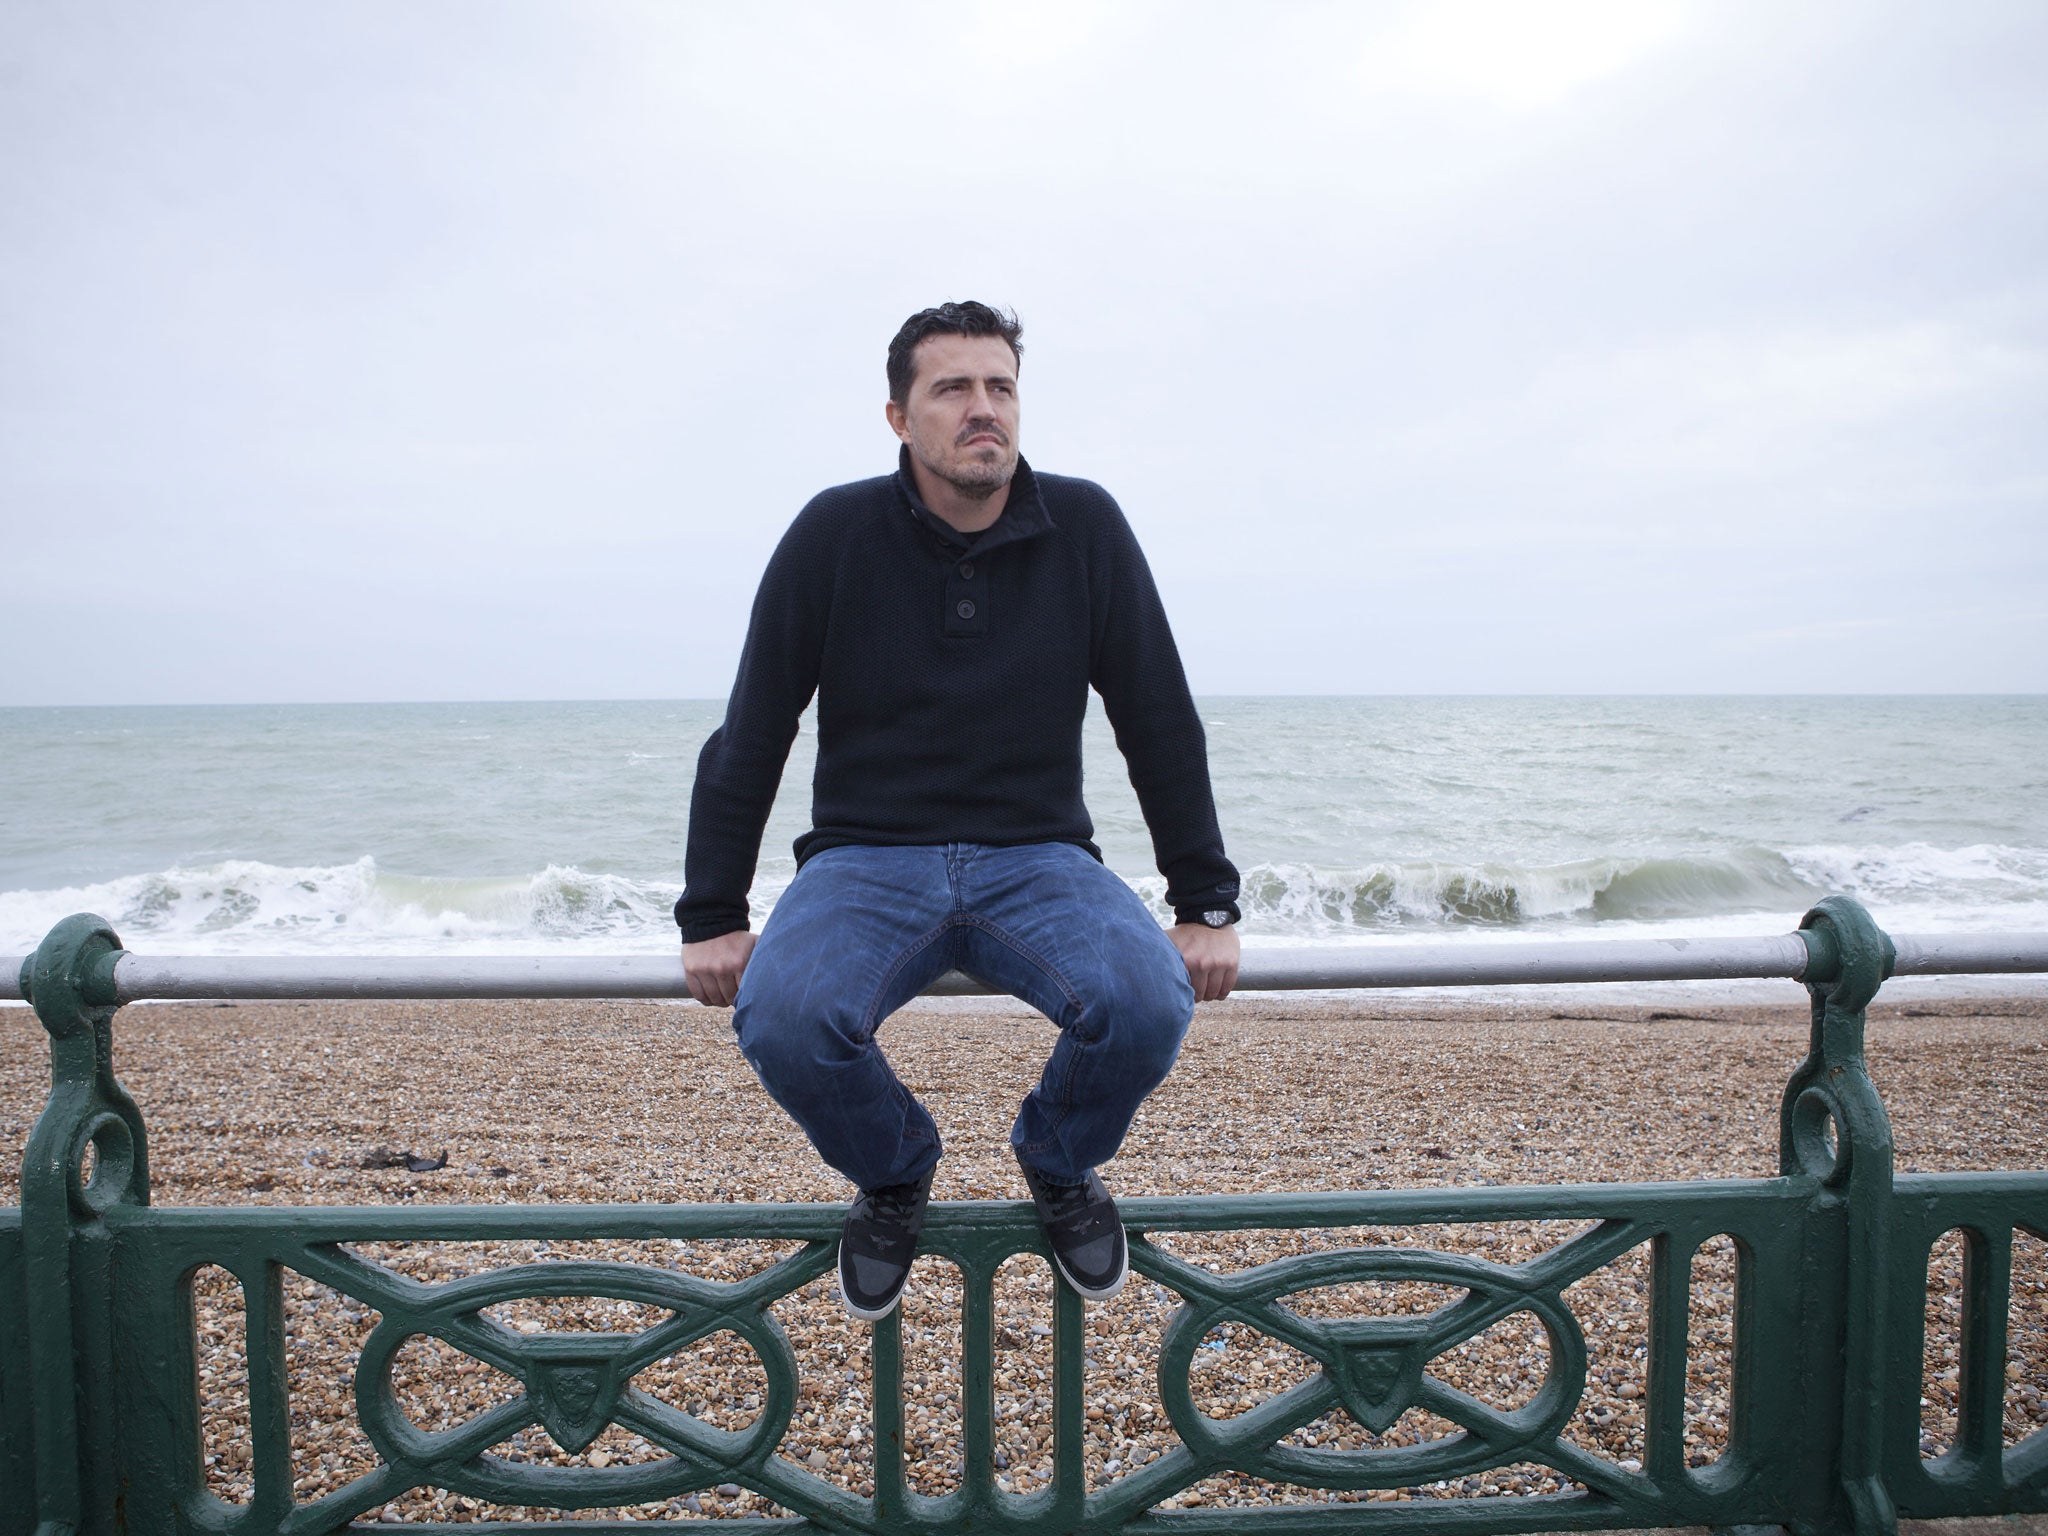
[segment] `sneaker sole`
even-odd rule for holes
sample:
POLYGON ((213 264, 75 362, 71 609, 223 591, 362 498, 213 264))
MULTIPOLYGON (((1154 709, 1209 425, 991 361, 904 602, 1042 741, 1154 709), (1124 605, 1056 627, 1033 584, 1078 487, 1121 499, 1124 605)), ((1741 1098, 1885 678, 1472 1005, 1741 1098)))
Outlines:
POLYGON ((858 1320, 871 1323, 878 1322, 887 1317, 900 1303, 903 1293, 901 1289, 880 1309, 867 1309, 856 1304, 846 1291, 842 1272, 835 1265, 835 1279, 842 1302, 848 1313, 858 1320))
POLYGON ((1121 1291, 1129 1276, 1128 1252, 1126 1248, 1124 1262, 1114 1281, 1104 1288, 1091 1289, 1078 1282, 1059 1258, 1058 1253, 1053 1254, 1054 1263, 1061 1276, 1076 1293, 1088 1300, 1105 1300, 1113 1297, 1121 1291))

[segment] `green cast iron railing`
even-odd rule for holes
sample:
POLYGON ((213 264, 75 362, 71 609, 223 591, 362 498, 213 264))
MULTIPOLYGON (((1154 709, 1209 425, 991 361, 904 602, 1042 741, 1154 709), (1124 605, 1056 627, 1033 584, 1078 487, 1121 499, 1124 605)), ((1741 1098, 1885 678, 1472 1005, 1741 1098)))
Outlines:
POLYGON ((0 1211, 0 1533, 313 1532, 337 1529, 422 1485, 505 1504, 593 1510, 737 1483, 793 1513, 728 1521, 720 1528, 895 1533, 1523 1531, 1694 1525, 1878 1534, 1899 1518, 2048 1510, 2048 1430, 2008 1447, 2002 1427, 2013 1236, 2048 1238, 2048 1171, 1893 1177, 1890 1123, 1863 1063, 1864 1011, 1888 974, 2048 970, 2048 936, 1890 940, 1852 900, 1827 898, 1789 939, 1675 945, 1504 946, 1489 958, 1421 949, 1385 955, 1344 979, 1325 957, 1247 965, 1248 986, 1410 985, 1628 975, 1798 977, 1812 996, 1812 1047, 1782 1096, 1780 1175, 1766 1180, 1147 1199, 1123 1201, 1135 1271, 1180 1300, 1160 1342, 1157 1387, 1178 1447, 1091 1489, 1084 1453, 1085 1318, 1079 1297, 1054 1288, 1052 1480, 1036 1493, 1008 1492, 994 1467, 994 1300, 997 1271, 1013 1255, 1046 1253, 1028 1204, 959 1201, 933 1206, 921 1251, 955 1263, 960 1273, 962 1468, 957 1492, 928 1498, 907 1486, 900 1314, 871 1328, 873 1494, 860 1497, 783 1454, 803 1369, 775 1305, 831 1267, 843 1205, 151 1208, 145 1125, 113 1071, 112 1022, 120 1003, 141 996, 674 995, 681 980, 672 962, 153 962, 127 954, 102 920, 67 918, 20 968, 18 986, 50 1035, 53 1092, 25 1150, 20 1210, 0 1211), (353 1372, 356 1411, 381 1465, 342 1489, 305 1502, 293 1493, 282 1279, 287 1270, 329 1286, 380 1314, 353 1372), (1587 1342, 1566 1290, 1645 1244, 1651 1254, 1644 1453, 1638 1466, 1591 1453, 1565 1435, 1586 1391, 1587 1342), (552 1261, 426 1285, 353 1252, 354 1243, 653 1239, 771 1239, 800 1245, 770 1268, 730 1283, 636 1263, 552 1261), (1506 1222, 1576 1222, 1584 1230, 1519 1265, 1405 1247, 1349 1245, 1217 1273, 1151 1240, 1165 1234, 1506 1222), (239 1507, 212 1496, 203 1477, 193 1278, 206 1265, 230 1272, 243 1290, 254 1492, 239 1507), (1738 1254, 1727 1449, 1710 1467, 1691 1467, 1683 1440, 1693 1254, 1725 1234, 1738 1254), (1175 1509, 1162 1502, 1222 1471, 1312 1490, 1406 1489, 1521 1462, 1554 1468, 1568 1491, 1522 1498, 1175 1509), (756 1356, 768 1384, 753 1424, 731 1432, 630 1385, 636 1372, 700 1340, 728 1332, 756 1356), (1930 1459, 1920 1449, 1924 1306, 1932 1245, 1959 1230, 1966 1248, 1958 1428, 1953 1450, 1930 1459), (424 1335, 516 1380, 519 1394, 454 1429, 428 1433, 405 1416, 391 1384, 398 1349, 424 1335), (1316 1373, 1231 1418, 1210 1417, 1190 1386, 1199 1345, 1225 1325, 1252 1331, 1315 1361, 1316 1373), (1431 1373, 1439 1358, 1519 1313, 1543 1333, 1548 1376, 1520 1407, 1493 1407, 1431 1373), (520 1333, 486 1315, 505 1301, 600 1297, 666 1309, 668 1318, 635 1333, 520 1333), (580 1467, 514 1462, 490 1451, 535 1424, 572 1454, 615 1423, 667 1454, 652 1462, 580 1467), (1455 1296, 1429 1315, 1322 1317, 1288 1299, 1354 1282, 1431 1285, 1455 1296), (1458 1427, 1422 1443, 1341 1449, 1289 1439, 1335 1409, 1377 1435, 1414 1407, 1458 1427))

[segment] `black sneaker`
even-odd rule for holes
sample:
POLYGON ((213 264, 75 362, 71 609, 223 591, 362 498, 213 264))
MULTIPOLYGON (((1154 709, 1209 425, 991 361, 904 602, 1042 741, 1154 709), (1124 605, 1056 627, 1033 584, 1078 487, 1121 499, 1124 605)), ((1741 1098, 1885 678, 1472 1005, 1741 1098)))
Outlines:
POLYGON ((1020 1158, 1019 1162, 1060 1272, 1075 1291, 1087 1299, 1106 1299, 1121 1290, 1128 1274, 1128 1252, 1124 1228, 1118 1210, 1098 1174, 1092 1168, 1081 1185, 1057 1185, 1020 1158))
POLYGON ((846 1308, 855 1318, 871 1322, 881 1320, 897 1305, 906 1282, 921 1231, 933 1176, 930 1170, 916 1182, 863 1191, 855 1201, 843 1226, 838 1259, 839 1289, 846 1308))

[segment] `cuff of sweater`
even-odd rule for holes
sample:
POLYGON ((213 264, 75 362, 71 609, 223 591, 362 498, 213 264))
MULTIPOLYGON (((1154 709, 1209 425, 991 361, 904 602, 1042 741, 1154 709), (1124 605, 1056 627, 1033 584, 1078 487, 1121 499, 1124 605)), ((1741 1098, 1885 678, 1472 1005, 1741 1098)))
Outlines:
POLYGON ((744 905, 738 909, 688 910, 679 901, 674 916, 681 933, 681 941, 686 944, 705 942, 731 932, 748 930, 750 925, 744 905))
POLYGON ((1232 923, 1239 921, 1242 915, 1237 903, 1241 888, 1237 872, 1226 863, 1220 870, 1213 866, 1195 873, 1195 880, 1177 881, 1169 871, 1167 903, 1173 910, 1178 923, 1202 922, 1202 913, 1227 909, 1232 923))

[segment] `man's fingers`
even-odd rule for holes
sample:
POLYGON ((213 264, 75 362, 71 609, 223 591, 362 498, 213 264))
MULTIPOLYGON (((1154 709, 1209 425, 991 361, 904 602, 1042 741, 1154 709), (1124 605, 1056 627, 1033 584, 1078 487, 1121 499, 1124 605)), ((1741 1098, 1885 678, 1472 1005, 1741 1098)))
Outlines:
POLYGON ((1198 965, 1190 964, 1190 978, 1195 990, 1197 1001, 1214 1001, 1226 996, 1235 978, 1235 967, 1219 962, 1205 962, 1198 965))
POLYGON ((1190 924, 1180 924, 1169 931, 1169 936, 1181 952, 1197 1002, 1215 1001, 1227 997, 1236 985, 1239 961, 1239 947, 1235 934, 1227 930, 1218 932, 1190 924))
POLYGON ((686 979, 692 996, 701 1004, 708 1006, 731 1006, 736 999, 737 987, 737 975, 723 968, 708 968, 686 972, 686 979))
POLYGON ((751 933, 742 930, 697 944, 683 944, 683 955, 687 981, 692 997, 705 1006, 731 1007, 735 1004, 742 974, 750 958, 755 940, 751 933))

